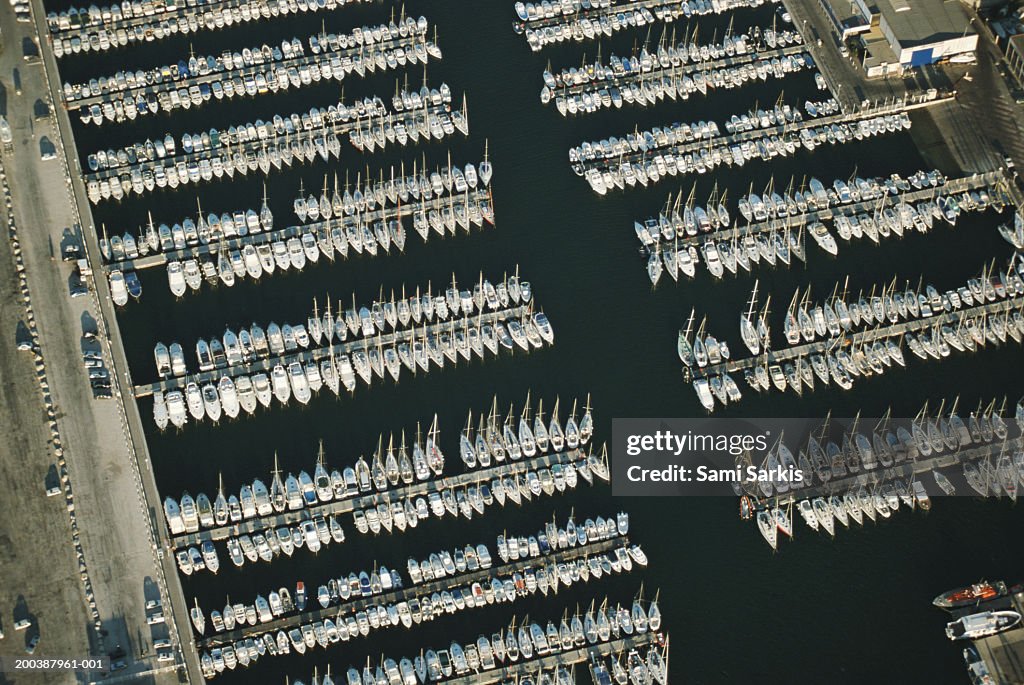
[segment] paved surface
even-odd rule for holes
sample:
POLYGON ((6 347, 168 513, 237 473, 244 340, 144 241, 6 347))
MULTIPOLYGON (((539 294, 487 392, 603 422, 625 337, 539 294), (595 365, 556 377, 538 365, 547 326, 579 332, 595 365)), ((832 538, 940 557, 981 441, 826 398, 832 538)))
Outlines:
MULTIPOLYGON (((78 225, 78 208, 72 200, 60 132, 51 119, 33 120, 32 105, 39 98, 53 100, 41 63, 24 61, 21 50, 23 37, 37 38, 34 24, 16 23, 9 3, 0 3, 0 22, 5 50, 0 55, 0 79, 5 91, 0 105, 11 124, 15 141, 2 160, 9 173, 15 217, 39 333, 39 341, 74 495, 74 509, 84 555, 84 571, 93 591, 101 629, 95 630, 85 602, 85 587, 71 543, 69 519, 62 496, 46 498, 42 484, 53 453, 49 446, 42 397, 29 353, 13 351, 13 321, 23 314, 16 298, 6 296, 0 323, 4 324, 0 353, 3 401, 0 417, 6 438, 0 448, 0 544, 0 615, 7 638, 0 642, 0 654, 24 652, 8 648, 24 637, 12 629, 12 596, 25 595, 25 610, 37 616, 41 637, 38 656, 77 656, 121 651, 127 667, 115 676, 119 682, 168 683, 180 681, 177 674, 156 661, 152 643, 174 631, 171 624, 147 625, 145 603, 160 599, 162 577, 151 541, 151 516, 141 496, 143 487, 120 402, 94 399, 82 358, 83 328, 98 329, 104 358, 111 369, 121 368, 105 338, 106 322, 113 318, 98 305, 106 292, 72 299, 68 293, 72 267, 58 258, 67 231, 78 225), (57 159, 41 161, 39 141, 45 135, 57 146, 57 159), (13 69, 19 69, 23 94, 13 92, 13 69)), ((81 683, 86 675, 52 674, 6 676, 11 683, 81 683)), ((10 289, 13 265, 8 253, 0 266, 0 288, 10 289)), ((44 23, 41 3, 33 6, 36 22, 44 23)))
MULTIPOLYGON (((988 666, 997 683, 1010 685, 1024 683, 1024 628, 1019 628, 975 641, 976 647, 988 666)), ((1020 612, 1024 611, 1024 593, 1018 593, 1012 597, 1009 606, 1005 607, 1020 612)))
MULTIPOLYGON (((15 273, 11 243, 6 239, 8 224, 3 219, 0 243, 0 326, 0 630, 7 636, 0 640, 0 660, 21 655, 31 634, 40 633, 39 656, 87 655, 89 651, 90 619, 86 611, 82 585, 71 541, 69 521, 62 495, 51 498, 44 496, 44 480, 54 460, 32 353, 16 350, 15 330, 25 317, 15 273), (24 617, 35 623, 27 632, 15 632, 13 624, 24 617)), ((0 683, 34 684, 74 682, 73 678, 63 680, 47 674, 17 675, 0 671, 0 683)))
POLYGON ((956 99, 914 113, 911 134, 924 157, 932 164, 949 173, 967 174, 994 170, 1001 167, 1007 154, 1016 161, 1024 161, 1024 118, 999 71, 1003 60, 1001 51, 988 39, 990 35, 975 17, 974 24, 980 35, 977 63, 972 65, 943 65, 916 70, 905 75, 868 79, 862 67, 849 57, 842 55, 839 37, 821 10, 818 0, 784 0, 796 27, 800 29, 819 67, 845 111, 850 111, 866 100, 887 100, 925 92, 933 87, 940 92, 956 91, 956 99))

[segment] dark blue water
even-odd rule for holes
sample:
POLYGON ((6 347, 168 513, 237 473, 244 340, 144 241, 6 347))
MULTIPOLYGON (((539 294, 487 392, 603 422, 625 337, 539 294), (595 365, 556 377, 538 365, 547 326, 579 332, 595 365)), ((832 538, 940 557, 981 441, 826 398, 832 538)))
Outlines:
MULTIPOLYGON (((232 491, 255 477, 266 478, 276 451, 285 470, 311 469, 319 440, 324 440, 328 465, 339 469, 374 450, 380 433, 412 432, 438 414, 448 461, 457 460, 457 435, 468 409, 523 402, 528 391, 550 404, 592 394, 598 441, 609 439, 611 417, 699 415, 702 409, 680 375, 674 337, 692 308, 709 317, 709 329, 740 348, 735 321, 753 286, 752 276, 715 282, 702 270, 695 281, 650 287, 631 223, 656 212, 668 193, 695 185, 701 199, 717 184, 732 197, 779 180, 901 174, 930 166, 905 133, 746 167, 599 198, 568 168, 566 149, 580 142, 674 121, 719 120, 761 104, 820 97, 809 74, 645 109, 630 108, 567 120, 539 103, 542 68, 578 65, 584 52, 593 59, 596 45, 557 46, 535 55, 511 29, 512 3, 416 2, 405 7, 437 23, 444 60, 429 67, 430 84, 446 83, 469 98, 471 137, 368 156, 346 147, 341 161, 276 172, 265 180, 278 226, 291 221, 291 203, 300 183, 318 190, 326 173, 343 175, 413 159, 477 161, 490 140, 497 228, 422 245, 412 236, 405 255, 326 264, 173 301, 161 269, 142 274, 144 297, 120 314, 134 380, 153 380, 153 342, 178 340, 190 351, 196 338, 255 321, 304 321, 314 297, 368 302, 380 292, 485 276, 495 281, 518 265, 556 329, 556 345, 529 355, 509 355, 358 391, 339 401, 323 393, 306 407, 290 406, 232 422, 148 436, 159 485, 165 494, 215 490, 218 473, 232 491)), ((605 594, 624 602, 644 584, 648 594, 660 588, 675 679, 696 682, 964 682, 959 652, 942 635, 944 616, 929 604, 937 592, 982 577, 1016 579, 1024 559, 1018 544, 1022 513, 1006 502, 940 501, 928 515, 905 514, 827 539, 798 526, 797 539, 773 556, 753 526, 738 519, 732 499, 612 499, 605 485, 515 508, 490 511, 484 519, 427 521, 413 532, 372 541, 349 530, 346 544, 237 570, 224 558, 220 575, 185 579, 185 594, 208 609, 223 607, 226 593, 241 602, 302 578, 311 589, 331 576, 383 564, 404 569, 406 557, 469 543, 490 542, 501 529, 527 534, 574 511, 576 520, 627 509, 632 515, 631 536, 647 550, 652 565, 643 573, 589 584, 556 597, 473 611, 408 631, 393 630, 302 656, 266 658, 253 667, 217 677, 223 683, 278 683, 332 663, 334 674, 382 653, 397 657, 492 633, 516 615, 551 619, 605 594)), ((878 247, 842 245, 838 260, 810 247, 808 265, 759 272, 762 297, 770 292, 779 311, 797 287, 811 285, 821 298, 848 275, 851 290, 922 276, 940 288, 964 282, 991 259, 1006 260, 1011 252, 993 229, 998 219, 990 213, 878 247)), ((732 413, 750 416, 813 416, 916 412, 924 401, 961 396, 961 407, 1007 394, 1015 402, 1024 378, 1018 346, 928 363, 910 357, 908 369, 859 381, 854 393, 828 388, 804 397, 749 394, 732 413)), ((387 18, 389 9, 375 5, 179 38, 115 53, 63 60, 64 80, 77 81, 129 66, 144 67, 175 61, 190 50, 204 54, 314 33, 323 22, 334 32, 387 18)), ((225 102, 123 125, 76 129, 81 154, 154 136, 219 127, 335 103, 341 91, 334 82, 285 94, 225 102)), ((135 231, 150 210, 157 223, 194 215, 197 196, 206 212, 258 207, 264 179, 248 176, 96 207, 95 218, 112 232, 135 231)), ((345 99, 395 91, 394 74, 345 82, 345 99)), ((771 9, 737 12, 734 29, 771 22, 771 9)), ((633 34, 602 42, 602 54, 623 53, 647 35, 633 34)), ((700 41, 720 37, 729 19, 700 21, 700 41)))

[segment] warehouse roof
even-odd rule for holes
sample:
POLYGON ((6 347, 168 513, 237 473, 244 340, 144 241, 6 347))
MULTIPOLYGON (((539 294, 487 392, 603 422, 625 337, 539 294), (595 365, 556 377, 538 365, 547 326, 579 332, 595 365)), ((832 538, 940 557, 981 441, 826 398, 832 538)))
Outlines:
POLYGON ((881 17, 899 44, 903 49, 959 38, 965 35, 974 35, 967 13, 958 0, 875 0, 874 3, 881 17))

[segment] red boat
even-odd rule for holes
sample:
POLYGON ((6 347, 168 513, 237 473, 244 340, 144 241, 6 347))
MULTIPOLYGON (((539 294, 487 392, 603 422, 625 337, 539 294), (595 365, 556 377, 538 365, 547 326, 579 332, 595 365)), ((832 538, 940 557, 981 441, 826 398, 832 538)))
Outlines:
POLYGON ((940 595, 932 601, 935 606, 946 609, 968 606, 995 599, 1007 595, 1008 591, 1006 584, 1001 581, 990 582, 985 580, 966 587, 954 589, 940 595))

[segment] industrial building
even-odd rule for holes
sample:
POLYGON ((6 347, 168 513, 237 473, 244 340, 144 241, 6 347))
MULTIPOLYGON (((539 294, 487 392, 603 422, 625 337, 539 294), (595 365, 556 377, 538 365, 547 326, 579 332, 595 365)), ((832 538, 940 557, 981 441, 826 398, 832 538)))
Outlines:
POLYGON ((879 76, 902 73, 906 70, 946 60, 969 59, 976 49, 978 36, 973 29, 967 12, 958 0, 820 0, 841 41, 858 41, 864 67, 868 76, 879 76))

